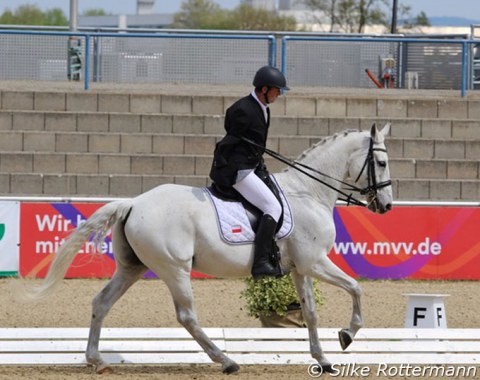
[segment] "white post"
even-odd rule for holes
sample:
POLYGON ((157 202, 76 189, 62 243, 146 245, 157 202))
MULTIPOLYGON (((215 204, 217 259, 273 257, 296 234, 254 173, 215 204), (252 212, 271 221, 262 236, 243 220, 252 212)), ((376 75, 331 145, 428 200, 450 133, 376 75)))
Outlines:
POLYGON ((406 78, 407 85, 407 89, 417 89, 419 88, 418 79, 418 72, 407 71, 405 76, 406 78))
POLYGON ((73 32, 77 31, 78 27, 78 4, 77 0, 70 0, 70 20, 69 29, 72 33, 73 32))
MULTIPOLYGON (((74 80, 79 81, 81 77, 82 64, 81 55, 81 39, 75 36, 71 36, 68 38, 67 57, 67 78, 70 80, 74 80)), ((70 32, 77 32, 78 28, 78 4, 77 0, 70 0, 70 13, 69 28, 70 32)))
POLYGON ((124 30, 125 28, 126 30, 128 26, 127 23, 127 16, 122 14, 120 15, 118 15, 118 28, 124 30))

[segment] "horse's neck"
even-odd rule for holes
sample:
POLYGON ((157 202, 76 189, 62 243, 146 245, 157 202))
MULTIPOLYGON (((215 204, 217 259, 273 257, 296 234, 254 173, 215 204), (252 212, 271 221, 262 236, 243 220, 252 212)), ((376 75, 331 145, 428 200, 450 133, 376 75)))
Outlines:
MULTIPOLYGON (((313 168, 333 178, 344 181, 348 173, 348 161, 353 151, 358 149, 360 137, 358 132, 351 132, 351 133, 328 138, 323 140, 302 154, 302 156, 296 161, 313 168)), ((329 208, 333 208, 339 196, 338 192, 308 177, 292 168, 288 168, 281 176, 280 182, 285 189, 287 193, 307 194, 323 204, 329 208)), ((306 170, 306 171, 337 189, 341 189, 342 184, 329 178, 306 170)))

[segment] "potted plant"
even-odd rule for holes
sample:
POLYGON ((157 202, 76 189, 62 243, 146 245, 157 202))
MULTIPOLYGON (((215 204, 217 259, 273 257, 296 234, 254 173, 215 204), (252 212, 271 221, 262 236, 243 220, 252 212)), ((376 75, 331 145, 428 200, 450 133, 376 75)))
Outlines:
MULTIPOLYGON (((270 277, 266 277, 256 281, 251 278, 245 279, 246 287, 240 295, 246 300, 246 307, 248 315, 259 318, 263 327, 306 327, 301 310, 301 305, 292 280, 291 276, 287 275, 280 278, 270 277)), ((318 281, 314 281, 314 296, 317 307, 323 304, 323 297, 318 288, 318 281)))

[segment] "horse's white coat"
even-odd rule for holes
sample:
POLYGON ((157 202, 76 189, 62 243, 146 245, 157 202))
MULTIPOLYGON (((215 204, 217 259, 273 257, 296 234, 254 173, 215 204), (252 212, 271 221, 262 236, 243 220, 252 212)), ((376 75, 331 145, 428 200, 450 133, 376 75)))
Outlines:
MULTIPOLYGON (((253 245, 229 245, 220 238, 212 205, 201 188, 173 185, 161 185, 131 200, 109 203, 100 209, 84 224, 76 230, 59 251, 43 284, 31 295, 37 298, 48 294, 64 275, 66 270, 83 243, 92 233, 103 239, 109 228, 113 226, 113 241, 117 267, 115 275, 93 302, 92 321, 86 355, 88 362, 97 366, 97 371, 109 370, 109 364, 104 362, 98 350, 99 337, 103 319, 116 301, 150 268, 167 284, 173 298, 178 320, 192 335, 214 361, 221 363, 224 371, 230 373, 238 370, 238 365, 222 353, 203 332, 198 324, 194 310, 190 276, 191 269, 219 277, 249 277, 253 259, 253 245)), ((350 327, 340 332, 340 339, 349 342, 363 324, 360 303, 361 290, 357 282, 332 263, 327 256, 335 240, 335 227, 332 216, 338 193, 291 169, 275 175, 289 200, 295 223, 295 229, 288 239, 279 242, 283 266, 291 272, 302 302, 302 309, 308 326, 312 356, 328 371, 330 364, 324 356, 317 335, 317 319, 313 297, 312 278, 317 278, 342 288, 352 295, 353 309, 350 327)), ((298 160, 337 179, 356 178, 361 170, 372 138, 375 148, 384 148, 384 138, 389 130, 388 124, 381 132, 373 126, 371 132, 350 131, 325 139, 304 153, 298 160)), ((391 185, 378 190, 375 199, 367 199, 370 210, 381 213, 388 211, 393 203, 391 185)), ((386 152, 374 151, 377 183, 389 180, 388 158, 386 152)), ((357 185, 364 188, 367 183, 367 175, 365 170, 357 185)), ((334 181, 328 180, 333 186, 340 187, 334 181)))

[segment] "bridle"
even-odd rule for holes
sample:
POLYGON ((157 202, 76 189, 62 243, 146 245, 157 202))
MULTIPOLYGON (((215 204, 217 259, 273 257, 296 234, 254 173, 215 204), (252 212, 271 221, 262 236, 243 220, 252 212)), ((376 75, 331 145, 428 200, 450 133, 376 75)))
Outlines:
POLYGON ((310 178, 339 193, 344 198, 339 198, 347 203, 347 205, 353 204, 359 206, 366 207, 372 202, 376 199, 378 190, 391 185, 391 179, 377 183, 376 176, 374 154, 375 151, 387 152, 387 150, 382 148, 374 148, 374 142, 372 137, 370 137, 369 147, 365 161, 355 181, 357 183, 365 169, 367 169, 367 180, 368 185, 364 188, 360 188, 350 183, 338 179, 309 166, 294 160, 291 160, 279 153, 262 146, 244 137, 240 138, 257 148, 261 148, 265 153, 298 171, 310 178), (362 201, 355 198, 352 193, 348 194, 342 190, 335 187, 323 180, 302 169, 305 169, 333 180, 345 186, 344 188, 346 191, 357 192, 362 195, 366 195, 369 200, 369 204, 366 204, 362 201))
POLYGON ((357 183, 366 167, 367 170, 367 179, 368 183, 367 187, 359 190, 355 189, 357 191, 362 195, 368 195, 372 197, 376 196, 378 190, 391 185, 391 180, 384 181, 377 184, 376 176, 374 154, 375 151, 378 151, 387 153, 387 150, 383 148, 374 148, 373 138, 370 139, 369 149, 364 163, 355 181, 357 183))

